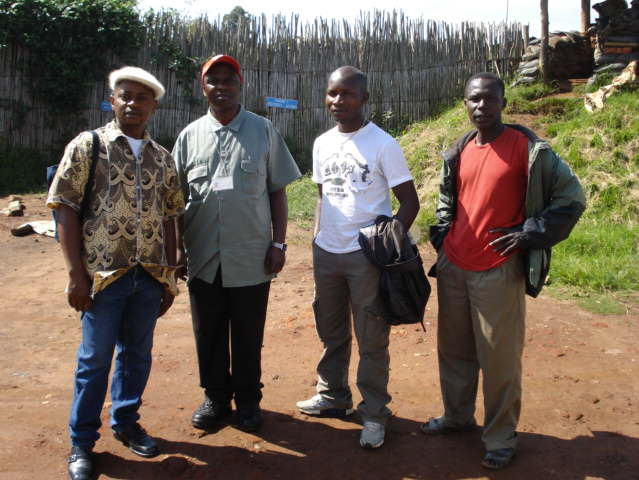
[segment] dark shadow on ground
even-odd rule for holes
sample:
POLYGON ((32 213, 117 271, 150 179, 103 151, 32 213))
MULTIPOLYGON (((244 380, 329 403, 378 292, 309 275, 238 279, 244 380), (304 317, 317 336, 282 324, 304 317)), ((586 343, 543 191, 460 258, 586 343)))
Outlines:
POLYGON ((472 478, 540 480, 545 479, 582 480, 590 476, 607 480, 639 480, 639 439, 604 431, 594 431, 592 436, 582 436, 569 440, 533 433, 520 433, 518 455, 512 465, 501 471, 496 472, 484 469, 479 464, 483 453, 479 432, 438 437, 426 436, 418 432, 418 422, 396 417, 392 419, 385 445, 378 450, 366 451, 359 448, 358 439, 360 426, 348 423, 353 428, 339 429, 320 422, 310 422, 276 412, 264 411, 265 423, 262 430, 254 437, 247 437, 247 448, 215 446, 190 442, 159 440, 162 452, 161 461, 124 459, 107 452, 96 454, 96 471, 114 478, 142 480, 259 479, 299 479, 322 480, 389 479, 457 479, 472 478), (286 451, 275 451, 260 439, 282 447, 286 451))

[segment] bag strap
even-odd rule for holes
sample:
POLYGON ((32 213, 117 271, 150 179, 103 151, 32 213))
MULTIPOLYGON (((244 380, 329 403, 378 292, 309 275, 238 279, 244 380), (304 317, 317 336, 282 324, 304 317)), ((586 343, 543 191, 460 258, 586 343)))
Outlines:
POLYGON ((87 181, 79 214, 81 221, 84 217, 89 205, 90 194, 93 188, 95 172, 99 152, 100 142, 99 137, 96 131, 92 130, 91 132, 92 136, 92 158, 87 181))

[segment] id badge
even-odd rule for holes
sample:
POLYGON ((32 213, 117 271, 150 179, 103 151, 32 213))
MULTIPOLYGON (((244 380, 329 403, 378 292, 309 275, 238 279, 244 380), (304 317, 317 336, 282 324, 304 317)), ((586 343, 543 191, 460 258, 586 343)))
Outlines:
POLYGON ((233 190, 233 176, 225 176, 223 177, 216 177, 212 179, 211 184, 211 190, 214 191, 233 190))

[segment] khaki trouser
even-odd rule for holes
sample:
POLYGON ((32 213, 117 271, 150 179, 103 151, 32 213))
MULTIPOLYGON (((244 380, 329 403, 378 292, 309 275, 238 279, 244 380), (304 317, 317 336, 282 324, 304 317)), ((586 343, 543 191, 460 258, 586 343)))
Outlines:
POLYGON ((521 361, 525 330, 525 282, 521 257, 517 254, 500 266, 489 270, 477 272, 463 270, 449 261, 442 249, 437 260, 438 306, 438 350, 440 379, 444 408, 445 422, 452 426, 460 426, 473 421, 478 382, 479 368, 482 372, 485 415, 482 439, 487 449, 514 448, 516 444, 516 430, 521 408, 521 361))
POLYGON ((332 403, 337 408, 352 408, 352 397, 348 382, 348 370, 351 352, 351 309, 353 314, 353 325, 359 348, 360 359, 357 372, 357 384, 363 399, 357 408, 362 418, 384 424, 392 412, 385 406, 392 400, 387 390, 390 358, 388 349, 390 327, 382 318, 369 312, 379 301, 378 294, 380 272, 360 251, 343 254, 330 253, 313 244, 313 254, 315 289, 314 307, 317 332, 324 345, 324 350, 317 368, 318 375, 317 392, 332 403))

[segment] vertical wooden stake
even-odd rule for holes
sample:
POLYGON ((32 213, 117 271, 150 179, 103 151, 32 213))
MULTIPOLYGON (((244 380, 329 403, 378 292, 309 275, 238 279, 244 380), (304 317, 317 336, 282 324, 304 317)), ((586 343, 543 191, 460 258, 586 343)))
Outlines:
POLYGON ((541 37, 540 60, 540 66, 544 83, 548 83, 550 79, 549 76, 549 60, 548 56, 549 52, 549 29, 548 6, 548 0, 540 0, 541 14, 541 37))
POLYGON ((582 33, 586 33, 590 26, 590 18, 591 0, 581 0, 581 25, 582 33))

